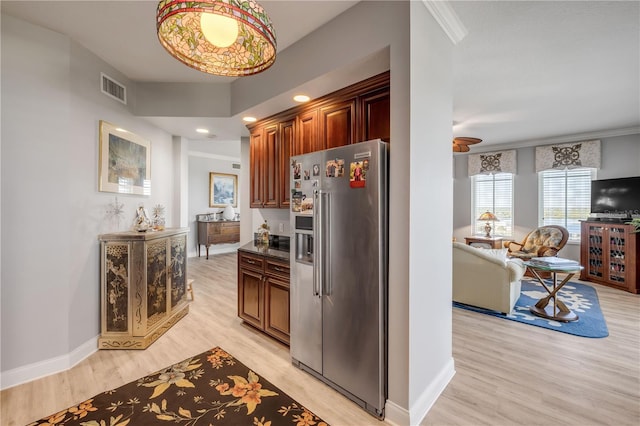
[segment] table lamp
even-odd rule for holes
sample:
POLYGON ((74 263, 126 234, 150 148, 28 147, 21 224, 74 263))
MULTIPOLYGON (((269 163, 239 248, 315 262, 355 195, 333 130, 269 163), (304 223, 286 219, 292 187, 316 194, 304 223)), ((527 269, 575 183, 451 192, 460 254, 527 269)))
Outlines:
POLYGON ((485 237, 490 239, 491 235, 490 235, 492 228, 490 222, 499 220, 494 214, 488 211, 484 212, 484 214, 483 212, 477 220, 480 221, 486 221, 485 230, 486 234, 485 237))

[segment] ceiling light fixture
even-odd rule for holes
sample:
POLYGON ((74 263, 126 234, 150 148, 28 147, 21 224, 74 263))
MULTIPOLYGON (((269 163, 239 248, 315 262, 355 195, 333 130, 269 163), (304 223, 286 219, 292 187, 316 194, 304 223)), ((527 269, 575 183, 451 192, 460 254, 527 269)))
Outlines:
POLYGON ((302 103, 307 102, 311 99, 310 98, 309 96, 300 94, 301 95, 295 95, 293 98, 294 101, 302 103))
POLYGON ((188 66, 206 73, 224 76, 246 76, 264 71, 275 62, 276 52, 276 43, 275 34, 270 20, 263 8, 256 1, 224 0, 186 1, 164 0, 158 3, 156 19, 157 33, 160 43, 171 55, 188 66))
POLYGON ((246 122, 255 122, 258 120, 254 117, 248 116, 244 116, 242 120, 246 122))
POLYGON ((204 134, 208 134, 209 132, 209 130, 204 128, 197 128, 196 131, 198 133, 204 134))

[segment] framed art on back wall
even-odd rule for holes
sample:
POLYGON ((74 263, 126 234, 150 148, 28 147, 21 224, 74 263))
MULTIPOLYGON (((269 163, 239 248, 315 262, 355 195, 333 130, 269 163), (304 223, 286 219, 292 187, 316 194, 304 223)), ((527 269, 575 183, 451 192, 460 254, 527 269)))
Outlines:
POLYGON ((150 195, 151 188, 150 157, 150 142, 139 136, 100 119, 99 130, 99 154, 99 191, 143 195, 150 195))
POLYGON ((210 200, 209 207, 225 207, 230 204, 233 208, 237 207, 237 175, 211 172, 210 175, 210 200))

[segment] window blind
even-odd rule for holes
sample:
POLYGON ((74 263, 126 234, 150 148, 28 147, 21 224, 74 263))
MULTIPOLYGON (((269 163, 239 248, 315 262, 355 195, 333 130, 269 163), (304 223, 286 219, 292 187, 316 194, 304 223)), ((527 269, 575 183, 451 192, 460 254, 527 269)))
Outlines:
POLYGON ((476 220, 481 214, 487 211, 493 212, 497 216, 499 220, 490 224, 493 228, 492 235, 507 237, 511 237, 513 230, 513 174, 509 173, 500 173, 488 175, 476 175, 472 177, 473 186, 472 197, 472 216, 471 221, 474 234, 485 234, 484 230, 485 222, 480 222, 476 220))
POLYGON ((580 242, 580 220, 586 220, 590 213, 591 181, 595 176, 595 169, 587 168, 578 168, 580 169, 548 170, 539 173, 539 225, 557 225, 565 227, 569 232, 569 241, 580 242))

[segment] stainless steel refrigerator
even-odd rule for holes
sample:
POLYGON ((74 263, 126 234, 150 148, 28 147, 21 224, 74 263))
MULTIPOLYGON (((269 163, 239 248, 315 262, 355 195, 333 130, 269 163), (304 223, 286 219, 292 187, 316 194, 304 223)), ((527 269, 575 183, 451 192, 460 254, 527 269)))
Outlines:
POLYGON ((384 408, 387 395, 388 193, 388 144, 377 139, 313 153, 291 157, 291 186, 292 190, 290 222, 294 244, 291 254, 291 282, 290 297, 291 323, 290 350, 293 364, 310 373, 342 393, 378 418, 384 418, 384 408))

